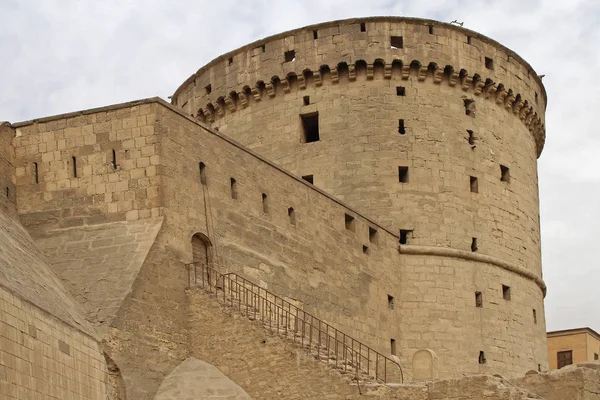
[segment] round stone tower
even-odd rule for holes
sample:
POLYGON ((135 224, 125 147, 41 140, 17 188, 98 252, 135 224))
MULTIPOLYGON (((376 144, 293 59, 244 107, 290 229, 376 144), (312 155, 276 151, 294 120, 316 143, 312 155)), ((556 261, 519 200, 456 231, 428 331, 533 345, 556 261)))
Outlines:
MULTIPOLYGON (((546 94, 538 74, 520 56, 489 38, 460 27, 431 20, 391 17, 377 17, 329 22, 286 32, 247 45, 221 56, 197 71, 178 88, 172 98, 174 105, 277 164, 302 177, 399 234, 401 253, 423 256, 417 264, 432 265, 436 278, 458 257, 463 264, 454 266, 446 284, 449 308, 454 296, 473 296, 472 301, 487 314, 455 314, 457 321, 444 326, 431 321, 442 342, 448 332, 465 337, 451 353, 466 356, 470 340, 469 326, 501 351, 506 374, 547 366, 540 243, 537 159, 544 146, 546 94), (499 294, 492 299, 482 298, 481 291, 467 289, 475 276, 499 294), (507 306, 509 312, 489 311, 507 306)), ((412 274, 408 266, 403 271, 407 287, 427 291, 428 275, 412 274)), ((437 298, 440 318, 446 319, 444 302, 437 298)), ((444 349, 444 343, 431 344, 431 340, 423 345, 444 349)), ((481 353, 477 363, 486 364, 486 355, 481 353)))

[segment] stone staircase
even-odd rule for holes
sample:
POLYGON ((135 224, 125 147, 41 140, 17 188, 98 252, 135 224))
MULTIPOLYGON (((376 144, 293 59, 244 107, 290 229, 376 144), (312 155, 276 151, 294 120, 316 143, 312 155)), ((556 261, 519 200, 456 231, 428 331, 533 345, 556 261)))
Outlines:
POLYGON ((308 313, 286 300, 233 273, 222 274, 208 266, 191 263, 186 265, 188 270, 189 286, 201 288, 228 308, 250 320, 260 324, 270 333, 287 340, 302 348, 317 360, 326 364, 348 378, 352 384, 367 387, 375 387, 383 385, 394 386, 403 382, 402 370, 398 362, 382 354, 308 313))

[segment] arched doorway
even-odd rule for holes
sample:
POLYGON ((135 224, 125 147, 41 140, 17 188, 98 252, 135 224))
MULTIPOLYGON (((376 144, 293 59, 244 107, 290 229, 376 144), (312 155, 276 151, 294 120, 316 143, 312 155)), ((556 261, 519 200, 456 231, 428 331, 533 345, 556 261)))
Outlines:
POLYGON ((194 267, 193 278, 196 284, 206 285, 207 283, 210 287, 211 281, 211 274, 209 268, 211 265, 210 261, 211 257, 210 249, 211 245, 210 240, 203 233, 197 233, 192 236, 191 245, 192 243, 192 258, 194 267))

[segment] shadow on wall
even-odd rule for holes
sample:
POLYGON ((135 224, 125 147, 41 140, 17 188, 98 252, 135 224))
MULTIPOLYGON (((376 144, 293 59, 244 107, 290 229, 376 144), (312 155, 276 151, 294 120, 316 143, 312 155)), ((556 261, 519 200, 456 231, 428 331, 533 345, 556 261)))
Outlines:
POLYGON ((213 365, 192 357, 185 360, 170 373, 162 382, 156 395, 154 400, 204 399, 222 399, 251 400, 251 397, 239 386, 225 375, 213 365))
POLYGON ((104 352, 107 368, 108 373, 107 386, 107 400, 126 400, 126 392, 124 382, 119 368, 113 360, 104 352))

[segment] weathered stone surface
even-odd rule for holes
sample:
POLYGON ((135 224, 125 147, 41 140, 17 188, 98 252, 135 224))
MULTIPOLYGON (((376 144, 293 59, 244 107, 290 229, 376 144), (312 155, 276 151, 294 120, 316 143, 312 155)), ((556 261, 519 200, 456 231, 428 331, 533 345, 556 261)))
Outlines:
POLYGON ((214 366, 204 361, 192 357, 186 359, 169 374, 161 384, 161 385, 154 400, 209 400, 213 399, 234 400, 251 400, 251 397, 239 386, 220 371, 214 366))
POLYGON ((531 392, 536 393, 546 400, 596 400, 600 399, 600 362, 588 362, 575 365, 566 366, 558 370, 554 370, 548 373, 534 375, 530 375, 512 380, 518 386, 529 389, 531 392))
POLYGON ((133 221, 127 221, 60 229, 47 229, 43 233, 37 232, 36 243, 50 262, 53 270, 65 283, 75 298, 85 309, 88 320, 94 323, 99 333, 103 335, 115 316, 126 296, 130 293, 132 284, 137 276, 162 224, 162 218, 133 221))
MULTIPOLYGON (((184 263, 203 262, 222 272, 237 272, 384 354, 391 355, 391 338, 408 379, 455 378, 478 373, 500 373, 510 378, 547 366, 543 298, 546 288, 541 278, 536 159, 543 145, 545 93, 531 67, 509 50, 472 32, 432 21, 384 18, 335 22, 276 36, 216 60, 193 77, 175 95, 176 108, 156 98, 0 127, 0 181, 7 193, 0 208, 17 215, 46 253, 68 287, 87 308, 88 315, 100 328, 108 363, 100 356, 94 363, 113 400, 125 391, 129 400, 153 400, 162 381, 191 354, 217 366, 255 398, 355 398, 359 390, 322 365, 293 352, 276 339, 254 346, 264 333, 216 314, 219 309, 186 294, 185 288, 195 284, 184 263), (304 143, 299 114, 319 113, 320 142, 304 143), (390 36, 403 36, 405 48, 390 49, 390 36), (206 251, 192 249, 192 237, 206 238, 206 251), (400 183, 398 166, 409 167, 409 181, 400 183), (288 50, 296 50, 296 61, 282 62, 281 57, 288 50), (511 181, 501 180, 501 165, 510 166, 511 181), (408 230, 407 243, 399 244, 398 229, 408 230), (314 174, 314 186, 297 177, 314 174), (478 190, 471 191, 470 177, 478 178, 478 190), (476 306, 475 291, 483 295, 482 307, 476 306), (469 143, 467 130, 473 130, 476 143, 469 143), (221 131, 207 129, 198 117, 221 131), (493 58, 493 68, 483 57, 493 58)), ((373 387, 367 395, 401 399, 523 399, 528 394, 499 378, 479 377, 395 387, 373 387)), ((23 295, 85 331, 73 300, 50 289, 57 280, 41 268, 40 286, 28 272, 26 288, 18 288, 20 278, 11 282, 23 295)), ((10 261, 7 268, 28 262, 37 267, 40 257, 19 232, 4 235, 17 243, 0 256, 10 261)), ((52 357, 59 362, 79 347, 61 336, 52 357)), ((26 380, 19 385, 30 391, 34 384, 26 380)))
POLYGON ((81 330, 88 335, 95 336, 96 332, 90 323, 86 320, 84 312, 80 304, 76 302, 63 284, 51 271, 51 269, 27 232, 17 220, 0 209, 0 285, 20 298, 37 305, 48 313, 77 329, 81 330))

